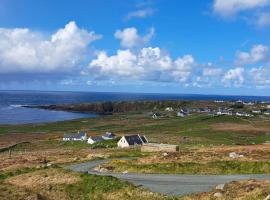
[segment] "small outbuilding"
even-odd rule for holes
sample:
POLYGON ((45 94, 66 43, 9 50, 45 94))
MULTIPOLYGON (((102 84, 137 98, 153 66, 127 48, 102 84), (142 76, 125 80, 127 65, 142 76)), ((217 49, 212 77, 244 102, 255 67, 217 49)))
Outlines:
POLYGON ((146 137, 145 136, 141 136, 138 134, 139 135, 134 135, 124 136, 119 140, 117 144, 119 146, 117 147, 123 148, 135 146, 143 145, 148 143, 148 141, 146 137))
POLYGON ((177 145, 165 144, 149 143, 147 144, 146 144, 141 147, 141 151, 144 152, 178 152, 179 150, 179 146, 177 145))

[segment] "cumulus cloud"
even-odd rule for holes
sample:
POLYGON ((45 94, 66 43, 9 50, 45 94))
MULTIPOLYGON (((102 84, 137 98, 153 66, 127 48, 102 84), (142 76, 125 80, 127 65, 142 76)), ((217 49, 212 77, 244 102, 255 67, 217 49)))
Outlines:
POLYGON ((133 11, 127 14, 128 15, 124 18, 127 20, 130 20, 134 18, 145 18, 153 15, 156 11, 155 9, 151 8, 143 8, 145 9, 141 9, 133 11))
POLYGON ((228 70, 223 77, 222 81, 225 85, 225 86, 229 87, 233 86, 237 87, 241 87, 243 84, 245 80, 244 75, 244 70, 245 72, 244 68, 238 67, 237 68, 228 70))
POLYGON ((78 27, 75 22, 71 21, 65 27, 58 30, 48 38, 41 33, 35 32, 25 28, 18 28, 12 29, 0 28, 0 74, 27 73, 43 73, 60 72, 64 73, 71 70, 71 69, 79 64, 90 43, 100 38, 101 36, 78 27))
POLYGON ((258 8, 262 8, 266 6, 270 5, 270 0, 215 0, 213 4, 213 9, 215 13, 222 16, 223 17, 229 17, 233 16, 242 11, 244 11, 258 8))
POLYGON ((209 67, 207 67, 203 69, 203 76, 218 76, 222 75, 223 71, 223 70, 219 68, 215 68, 211 67, 212 68, 209 67))
POLYGON ((137 29, 133 27, 129 27, 131 28, 126 28, 122 30, 117 30, 114 35, 115 37, 115 38, 119 39, 122 47, 127 48, 131 48, 145 45, 146 44, 151 40, 154 35, 155 31, 154 28, 151 28, 146 35, 142 36, 139 35, 137 29))
POLYGON ((252 68, 250 71, 250 75, 254 84, 257 86, 270 86, 270 67, 260 67, 256 68, 252 68))
POLYGON ((131 78, 144 80, 159 81, 173 81, 182 83, 186 82, 191 78, 193 69, 196 65, 194 58, 190 55, 186 55, 178 58, 174 60, 167 54, 157 47, 146 47, 148 48, 143 48, 137 53, 130 50, 118 50, 116 54, 117 55, 109 56, 104 52, 100 52, 97 57, 97 58, 90 62, 89 67, 90 71, 101 77, 108 76, 106 77, 131 78))
POLYGON ((259 44, 261 45, 257 45, 253 46, 250 52, 238 52, 236 55, 237 63, 242 64, 252 64, 264 61, 268 58, 269 54, 269 48, 267 46, 263 45, 259 44))

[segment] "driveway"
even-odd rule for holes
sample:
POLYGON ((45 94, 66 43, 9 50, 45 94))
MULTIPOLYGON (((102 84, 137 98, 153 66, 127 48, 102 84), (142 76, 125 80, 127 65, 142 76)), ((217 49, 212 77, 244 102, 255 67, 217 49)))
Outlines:
POLYGON ((64 168, 79 172, 83 172, 91 174, 110 176, 113 176, 123 180, 125 180, 136 185, 142 186, 147 188, 154 192, 164 193, 164 194, 177 196, 187 194, 198 192, 204 192, 209 191, 218 184, 222 184, 227 183, 233 181, 249 179, 259 179, 263 180, 266 179, 270 179, 270 174, 262 174, 258 175, 254 174, 248 175, 191 175, 169 174, 145 174, 125 173, 127 174, 119 173, 102 173, 92 170, 97 166, 105 163, 111 160, 100 160, 96 161, 92 161, 78 164, 71 165, 64 168))

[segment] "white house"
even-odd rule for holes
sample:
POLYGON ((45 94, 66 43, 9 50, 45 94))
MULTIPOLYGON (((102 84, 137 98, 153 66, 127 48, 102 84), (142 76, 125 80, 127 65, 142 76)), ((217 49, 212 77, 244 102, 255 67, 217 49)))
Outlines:
POLYGON ((180 111, 181 112, 177 112, 177 116, 180 117, 186 117, 188 114, 185 113, 180 111))
POLYGON ((140 145, 147 144, 148 142, 147 138, 145 136, 135 135, 131 135, 129 136, 124 136, 119 140, 117 144, 119 146, 117 147, 123 148, 127 148, 127 147, 140 145))
POLYGON ((264 115, 270 115, 270 110, 268 110, 264 112, 264 115))
POLYGON ((257 114, 261 114, 261 110, 252 110, 252 113, 257 114))
POLYGON ((175 110, 171 107, 167 107, 166 109, 165 107, 165 111, 169 112, 173 112, 175 110))
POLYGON ((63 141, 86 141, 87 139, 87 134, 84 132, 79 132, 76 134, 64 134, 63 139, 63 141))
POLYGON ((109 140, 117 138, 116 137, 116 135, 112 133, 108 132, 106 132, 105 135, 104 135, 101 137, 105 140, 109 140))
POLYGON ((238 112, 237 111, 236 116, 247 117, 252 117, 253 115, 246 113, 238 112))
POLYGON ((92 136, 88 138, 87 143, 90 144, 94 144, 94 143, 103 141, 105 140, 101 137, 92 137, 92 136))

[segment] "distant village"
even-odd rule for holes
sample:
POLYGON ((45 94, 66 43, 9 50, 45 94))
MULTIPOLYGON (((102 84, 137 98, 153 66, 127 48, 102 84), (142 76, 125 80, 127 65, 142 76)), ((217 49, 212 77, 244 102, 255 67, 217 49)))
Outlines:
MULTIPOLYGON (((266 116, 270 116, 270 102, 244 102, 242 101, 228 102, 218 100, 213 102, 216 104, 215 109, 209 107, 197 108, 191 108, 187 107, 183 108, 178 108, 168 107, 164 110, 159 112, 150 112, 150 118, 157 119, 165 117, 169 115, 173 115, 179 117, 186 117, 193 114, 206 114, 209 116, 220 116, 224 115, 242 117, 266 116), (223 106, 219 106, 220 103, 223 106)), ((101 136, 89 136, 84 132, 79 132, 76 134, 65 134, 63 137, 63 141, 77 141, 86 142, 91 145, 97 143, 99 143, 110 140, 115 140, 117 143, 117 147, 119 148, 140 147, 142 152, 174 152, 179 150, 179 147, 176 145, 165 144, 149 143, 148 139, 145 136, 137 134, 133 135, 127 135, 120 137, 111 132, 107 132, 101 136)))
POLYGON ((167 113, 174 113, 179 117, 185 117, 193 114, 200 113, 205 113, 209 115, 210 116, 217 116, 226 115, 230 116, 247 117, 252 117, 260 115, 265 116, 270 116, 270 102, 245 102, 240 100, 233 102, 228 102, 230 103, 230 107, 226 107, 220 106, 219 108, 218 104, 223 104, 226 102, 221 100, 217 100, 213 102, 218 105, 214 108, 205 107, 199 108, 191 108, 187 107, 183 108, 178 108, 168 107, 164 109, 165 113, 163 112, 155 112, 151 113, 153 119, 156 119, 164 117, 167 113))

